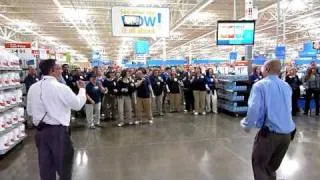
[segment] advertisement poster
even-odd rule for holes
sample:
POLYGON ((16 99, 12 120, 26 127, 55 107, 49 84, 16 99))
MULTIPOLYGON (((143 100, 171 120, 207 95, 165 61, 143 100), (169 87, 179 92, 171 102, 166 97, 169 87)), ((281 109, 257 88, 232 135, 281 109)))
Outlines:
POLYGON ((129 7, 112 7, 112 22, 113 36, 137 37, 149 37, 153 38, 160 37, 169 37, 169 27, 170 23, 169 22, 170 18, 169 13, 169 8, 151 8, 129 7))

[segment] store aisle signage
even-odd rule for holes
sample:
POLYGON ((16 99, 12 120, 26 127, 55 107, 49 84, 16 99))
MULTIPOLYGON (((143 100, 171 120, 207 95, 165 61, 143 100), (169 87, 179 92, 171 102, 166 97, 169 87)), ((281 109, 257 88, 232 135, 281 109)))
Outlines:
POLYGON ((275 54, 276 58, 280 60, 284 60, 286 56, 286 47, 284 46, 277 46, 275 49, 275 54))
POLYGON ((21 42, 13 43, 9 42, 11 43, 5 43, 5 48, 9 50, 10 52, 15 54, 22 60, 30 60, 34 58, 33 53, 32 55, 31 44, 30 42, 21 42))
POLYGON ((169 13, 169 8, 149 8, 127 7, 112 7, 112 27, 114 36, 137 37, 150 37, 154 38, 159 37, 169 37, 169 27, 170 23, 169 22, 170 18, 169 13))

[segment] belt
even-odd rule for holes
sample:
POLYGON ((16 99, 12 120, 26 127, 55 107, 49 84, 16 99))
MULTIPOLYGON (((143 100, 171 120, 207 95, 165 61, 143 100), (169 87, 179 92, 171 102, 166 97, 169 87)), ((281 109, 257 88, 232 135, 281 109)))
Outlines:
POLYGON ((69 127, 61 125, 62 124, 58 125, 53 125, 47 124, 43 122, 40 122, 38 126, 36 127, 38 131, 40 131, 44 129, 51 128, 59 127, 60 128, 65 128, 68 132, 69 128, 69 127))

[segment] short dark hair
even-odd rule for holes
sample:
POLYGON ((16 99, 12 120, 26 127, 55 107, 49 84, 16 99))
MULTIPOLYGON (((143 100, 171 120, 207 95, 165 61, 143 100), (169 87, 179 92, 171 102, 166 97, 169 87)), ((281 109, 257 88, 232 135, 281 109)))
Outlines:
POLYGON ((66 68, 64 67, 69 66, 68 64, 64 64, 63 63, 62 68, 66 68))
POLYGON ((122 78, 126 77, 128 71, 129 70, 125 69, 123 71, 122 69, 121 76, 122 78))
POLYGON ((48 75, 50 74, 50 70, 52 70, 56 64, 56 60, 52 59, 47 59, 49 60, 44 60, 40 62, 39 67, 41 71, 42 74, 44 75, 48 75))

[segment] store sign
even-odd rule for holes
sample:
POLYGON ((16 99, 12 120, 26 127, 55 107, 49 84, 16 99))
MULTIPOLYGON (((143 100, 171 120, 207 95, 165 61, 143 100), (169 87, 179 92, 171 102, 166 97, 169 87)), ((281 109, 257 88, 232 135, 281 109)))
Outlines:
POLYGON ((42 61, 43 60, 49 59, 49 50, 45 49, 39 49, 39 57, 42 61))
POLYGON ((236 52, 230 52, 229 55, 229 60, 237 60, 237 57, 238 53, 236 52))
POLYGON ((169 13, 169 8, 149 8, 127 7, 112 7, 112 20, 113 36, 140 37, 150 37, 154 38, 159 37, 169 37, 169 27, 170 23, 169 22, 170 18, 169 13))
POLYGON ((31 44, 30 42, 19 42, 17 43, 5 43, 5 48, 9 50, 12 53, 16 55, 22 60, 30 60, 34 58, 33 53, 32 55, 31 44))
POLYGON ((149 46, 150 46, 148 41, 144 40, 137 40, 135 43, 135 48, 134 46, 135 50, 135 53, 138 54, 149 54, 149 46))
POLYGON ((235 74, 240 75, 247 75, 248 73, 248 63, 249 65, 248 61, 241 61, 233 63, 234 66, 235 74))
POLYGON ((276 58, 280 60, 284 60, 286 56, 286 47, 284 46, 277 46, 275 49, 275 54, 276 58))

